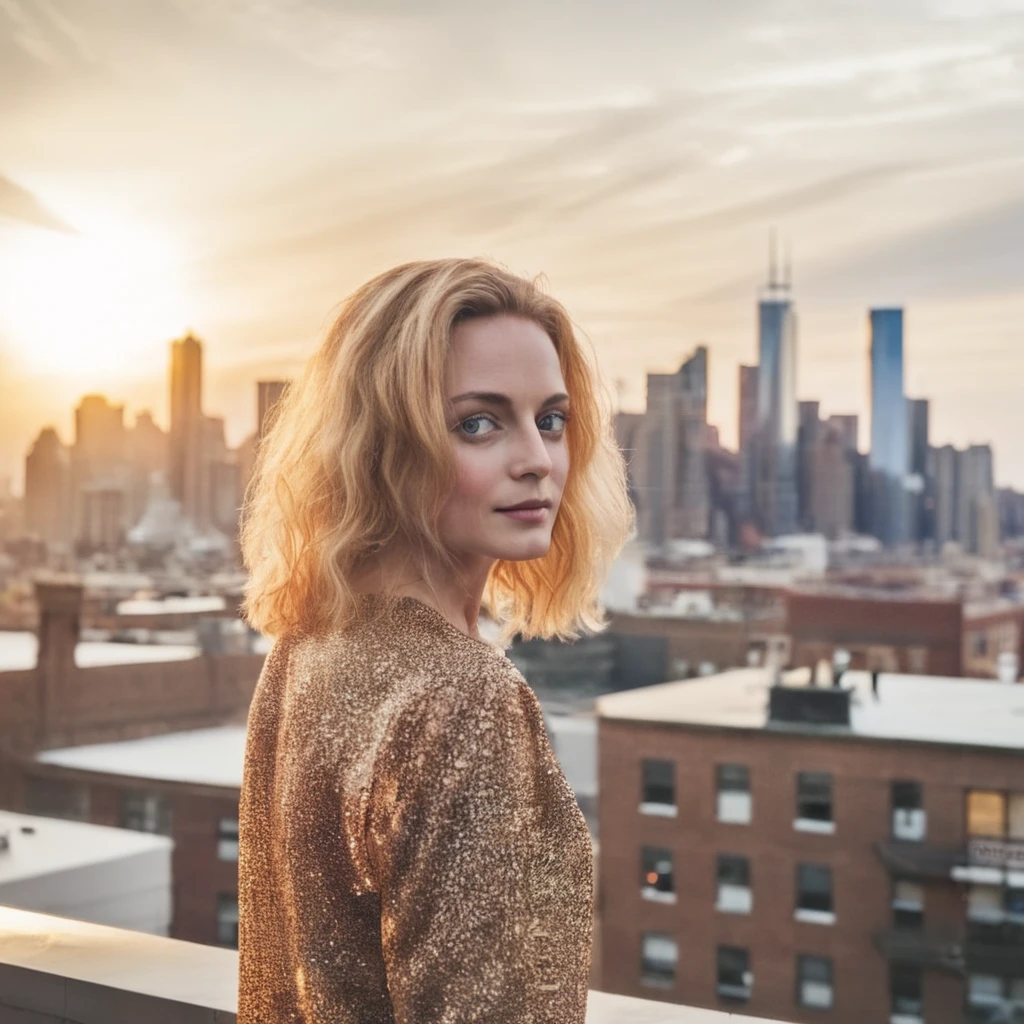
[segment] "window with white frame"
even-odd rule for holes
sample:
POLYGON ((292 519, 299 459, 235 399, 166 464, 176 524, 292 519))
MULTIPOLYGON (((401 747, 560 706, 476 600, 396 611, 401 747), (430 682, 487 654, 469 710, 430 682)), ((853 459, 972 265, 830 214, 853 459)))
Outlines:
POLYGON ((717 993, 720 998, 737 1002, 748 1002, 752 993, 753 977, 750 967, 750 955, 748 949, 736 947, 720 946, 717 949, 717 993))
POLYGON ((923 987, 921 966, 915 964, 893 963, 890 967, 890 1004, 891 1020, 906 1024, 921 1020, 923 1011, 923 987))
POLYGON ((125 790, 121 796, 120 827, 130 829, 169 836, 172 831, 172 815, 170 802, 165 795, 141 790, 125 790))
POLYGON ((222 893, 217 895, 216 914, 216 928, 217 942, 222 945, 238 948, 238 935, 239 913, 237 895, 222 893))
POLYGON ((678 960, 678 948, 676 940, 667 935, 654 933, 643 933, 641 937, 641 983, 658 987, 670 987, 674 984, 678 960))
POLYGON ((812 923, 831 924, 835 922, 831 870, 829 866, 817 864, 799 864, 797 868, 797 892, 795 918, 799 920, 812 923))
POLYGON ((919 782, 907 780, 895 780, 891 786, 892 812, 892 835, 895 839, 907 841, 922 841, 926 834, 926 818, 923 802, 922 786, 919 782))
POLYGON ((918 929, 922 927, 924 916, 924 888, 921 884, 907 880, 896 880, 893 884, 893 892, 892 905, 894 926, 903 929, 918 929))
POLYGON ((674 782, 675 768, 674 762, 654 759, 643 759, 642 764, 642 788, 640 809, 642 813, 674 817, 677 813, 674 782))
POLYGON ((716 769, 717 820, 722 823, 739 824, 749 824, 752 819, 752 803, 750 785, 750 774, 748 766, 733 764, 720 764, 716 769))
POLYGON ((719 854, 717 858, 717 898, 716 909, 721 912, 729 913, 750 914, 752 909, 752 895, 750 865, 748 857, 736 855, 719 854))
POLYGON ((833 963, 831 958, 806 955, 799 955, 797 959, 797 1000, 799 1005, 811 1008, 824 1009, 832 1007, 834 1000, 833 963))
POLYGON ((796 817, 793 825, 797 830, 829 833, 834 832, 835 828, 831 774, 820 772, 798 772, 796 782, 796 817))
POLYGON ((673 872, 673 856, 670 850, 663 848, 643 846, 641 850, 641 893, 644 898, 657 902, 676 903, 673 872))
POLYGON ((220 818, 218 824, 217 848, 218 852, 218 859, 225 861, 237 861, 239 852, 239 824, 237 818, 220 818))

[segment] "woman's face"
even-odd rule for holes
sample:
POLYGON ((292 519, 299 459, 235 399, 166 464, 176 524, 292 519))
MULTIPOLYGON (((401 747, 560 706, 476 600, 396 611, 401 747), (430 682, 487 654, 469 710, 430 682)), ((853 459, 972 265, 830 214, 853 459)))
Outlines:
POLYGON ((463 558, 477 556, 489 559, 526 560, 546 555, 570 464, 565 433, 569 401, 553 342, 539 324, 517 317, 502 315, 465 320, 454 328, 446 376, 446 395, 450 404, 449 426, 457 470, 456 483, 440 515, 440 534, 447 548, 463 558), (523 503, 542 503, 547 507, 517 513, 508 509, 523 503))

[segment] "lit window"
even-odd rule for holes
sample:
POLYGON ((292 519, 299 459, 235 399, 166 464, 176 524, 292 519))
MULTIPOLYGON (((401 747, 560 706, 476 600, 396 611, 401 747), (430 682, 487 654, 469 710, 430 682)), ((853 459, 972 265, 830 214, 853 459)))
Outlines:
POLYGON ((797 972, 798 982, 798 1002, 801 1006, 821 1009, 830 1008, 834 1002, 833 966, 831 958, 801 955, 798 958, 797 972))
POLYGON ((674 777, 674 762, 644 759, 642 763, 642 789, 640 809, 642 813, 674 817, 676 813, 674 777))
POLYGON ((750 774, 747 766, 727 764, 717 766, 716 776, 717 792, 717 820, 724 823, 737 824, 749 824, 752 819, 752 804, 750 788, 750 774))
POLYGON ((1006 817, 1006 799, 1003 793, 991 791, 972 790, 967 793, 967 817, 968 835, 1001 838, 1005 835, 1006 817))
POLYGON ((665 849, 644 846, 641 851, 641 892, 643 897, 657 902, 676 903, 676 898, 674 888, 672 851, 665 849))
POLYGON ((752 992, 753 977, 750 970, 750 958, 748 949, 720 946, 717 950, 717 992, 720 998, 734 1001, 745 1002, 749 1000, 752 992))
POLYGON ((661 934, 645 933, 642 936, 641 979, 642 983, 658 987, 671 987, 674 983, 678 958, 678 950, 676 941, 670 937, 661 934))

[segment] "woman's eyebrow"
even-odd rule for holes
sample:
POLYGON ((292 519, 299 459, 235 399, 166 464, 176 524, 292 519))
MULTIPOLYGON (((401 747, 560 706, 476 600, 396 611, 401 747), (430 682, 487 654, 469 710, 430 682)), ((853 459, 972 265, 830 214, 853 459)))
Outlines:
MULTIPOLYGON (((511 407, 513 403, 509 397, 503 394, 494 392, 472 391, 458 395, 451 399, 452 403, 472 399, 506 407, 511 407)), ((567 401, 570 397, 564 393, 557 393, 544 400, 540 405, 541 409, 567 401)))

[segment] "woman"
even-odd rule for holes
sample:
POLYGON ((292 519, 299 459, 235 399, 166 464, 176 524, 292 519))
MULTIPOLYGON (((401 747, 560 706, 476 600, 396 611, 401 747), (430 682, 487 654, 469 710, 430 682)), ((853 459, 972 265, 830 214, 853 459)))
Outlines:
POLYGON ((243 611, 252 626, 275 638, 251 703, 240 807, 239 1023, 426 1024, 570 1024, 584 1022, 592 936, 592 851, 587 827, 549 744, 537 698, 502 650, 481 639, 477 617, 481 607, 502 625, 502 637, 571 637, 603 627, 598 599, 605 571, 633 527, 623 468, 595 378, 562 307, 530 283, 482 260, 439 260, 402 265, 370 281, 348 299, 300 379, 288 388, 261 445, 245 508, 242 545, 249 576, 243 611))

